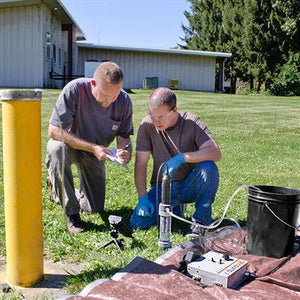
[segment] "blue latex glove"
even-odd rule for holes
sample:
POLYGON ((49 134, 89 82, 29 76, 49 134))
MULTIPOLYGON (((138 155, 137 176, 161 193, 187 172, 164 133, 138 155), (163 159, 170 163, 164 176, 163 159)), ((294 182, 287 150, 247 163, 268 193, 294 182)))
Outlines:
POLYGON ((181 165, 185 163, 184 153, 180 153, 166 161, 163 167, 163 174, 166 174, 167 168, 168 168, 170 178, 173 179, 173 172, 177 170, 181 165))
POLYGON ((139 200, 137 207, 136 206, 137 215, 142 217, 146 217, 150 216, 154 213, 155 209, 155 208, 153 204, 149 199, 147 194, 143 195, 138 198, 139 200))

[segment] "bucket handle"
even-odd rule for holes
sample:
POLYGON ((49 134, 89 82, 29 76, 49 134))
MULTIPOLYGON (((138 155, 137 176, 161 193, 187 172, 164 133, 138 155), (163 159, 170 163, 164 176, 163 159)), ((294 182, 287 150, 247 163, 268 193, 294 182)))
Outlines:
POLYGON ((291 225, 282 220, 280 217, 275 214, 273 210, 269 207, 267 202, 264 202, 265 207, 280 221, 287 226, 292 228, 295 229, 296 229, 296 226, 291 225))

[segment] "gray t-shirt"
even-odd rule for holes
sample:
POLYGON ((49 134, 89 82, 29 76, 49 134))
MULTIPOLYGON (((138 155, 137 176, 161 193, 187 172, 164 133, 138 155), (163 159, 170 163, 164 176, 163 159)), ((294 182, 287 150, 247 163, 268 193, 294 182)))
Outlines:
MULTIPOLYGON (((200 118, 192 113, 188 112, 179 112, 178 119, 174 126, 166 130, 167 135, 170 137, 180 152, 190 152, 197 151, 203 143, 213 138, 213 136, 200 118)), ((161 132, 157 130, 153 124, 149 115, 147 115, 142 121, 137 135, 136 148, 137 151, 150 151, 154 159, 151 181, 151 185, 156 185, 157 173, 161 164, 177 154, 179 154, 171 142, 166 141, 161 132)), ((193 168, 195 164, 190 163, 186 163, 174 172, 174 180, 183 180, 193 168)), ((159 182, 161 182, 161 174, 160 172, 159 182)))
MULTIPOLYGON (((101 106, 101 104, 97 102, 91 91, 91 79, 87 78, 80 78, 72 81, 65 86, 60 95, 56 103, 57 110, 58 110, 62 126, 66 130, 87 141, 100 145, 108 146, 113 141, 116 136, 120 136, 126 138, 133 134, 132 113, 132 103, 127 93, 122 89, 116 101, 106 108, 101 106)), ((54 109, 50 119, 51 124, 59 127, 58 115, 54 109)))

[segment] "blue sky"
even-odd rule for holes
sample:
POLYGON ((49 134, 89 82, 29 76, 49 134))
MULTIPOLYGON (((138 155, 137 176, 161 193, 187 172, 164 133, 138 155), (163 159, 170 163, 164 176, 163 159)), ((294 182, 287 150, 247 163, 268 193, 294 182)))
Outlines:
POLYGON ((111 45, 139 47, 154 48, 164 48, 168 49, 177 45, 177 43, 182 43, 179 37, 184 36, 181 24, 187 25, 187 21, 183 13, 185 10, 189 10, 189 3, 185 0, 62 0, 63 4, 86 35, 89 42, 111 45))

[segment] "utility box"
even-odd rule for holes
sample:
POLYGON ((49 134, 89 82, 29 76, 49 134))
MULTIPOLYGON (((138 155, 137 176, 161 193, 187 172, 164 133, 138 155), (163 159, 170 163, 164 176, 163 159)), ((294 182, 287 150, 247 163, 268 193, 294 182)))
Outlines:
POLYGON ((171 89, 178 90, 179 88, 179 79, 177 78, 170 78, 169 81, 169 88, 171 89))
POLYGON ((145 77, 143 83, 143 88, 146 89, 153 89, 158 88, 158 77, 145 77))

